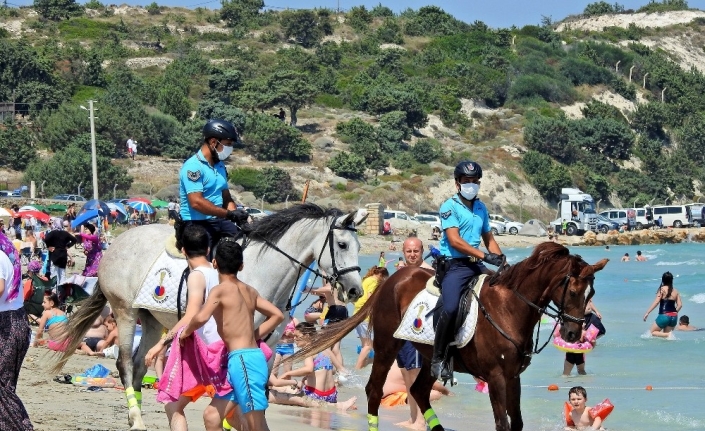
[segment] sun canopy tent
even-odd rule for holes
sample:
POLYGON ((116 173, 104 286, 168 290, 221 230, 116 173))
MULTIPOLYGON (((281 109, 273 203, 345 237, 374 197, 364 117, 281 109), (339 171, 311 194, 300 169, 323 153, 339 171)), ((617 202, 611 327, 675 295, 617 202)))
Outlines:
POLYGON ((540 221, 536 219, 531 219, 525 223, 521 230, 519 230, 518 235, 529 236, 537 236, 535 237, 547 236, 547 229, 545 225, 540 221))

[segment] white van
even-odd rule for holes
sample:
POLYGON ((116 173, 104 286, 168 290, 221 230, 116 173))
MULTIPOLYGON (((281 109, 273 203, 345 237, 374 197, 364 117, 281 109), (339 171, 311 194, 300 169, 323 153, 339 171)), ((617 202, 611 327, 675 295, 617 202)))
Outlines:
POLYGON ((411 217, 409 217, 405 211, 389 210, 385 210, 384 213, 384 218, 385 220, 390 219, 399 219, 404 220, 411 221, 411 217))
POLYGON ((640 230, 644 228, 647 228, 653 225, 653 222, 650 211, 651 211, 651 208, 647 209, 648 208, 628 208, 635 211, 636 215, 636 228, 640 230))
POLYGON ((671 226, 677 228, 690 225, 692 220, 689 207, 684 205, 666 205, 662 206, 652 206, 654 222, 655 224, 661 216, 662 219, 662 227, 671 226))

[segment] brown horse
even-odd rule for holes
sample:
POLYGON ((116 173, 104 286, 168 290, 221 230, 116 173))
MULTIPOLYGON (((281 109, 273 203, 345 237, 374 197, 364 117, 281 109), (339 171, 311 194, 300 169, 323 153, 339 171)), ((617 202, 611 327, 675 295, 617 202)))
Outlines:
MULTIPOLYGON (((594 274, 605 266, 609 260, 604 259, 591 266, 579 256, 570 254, 568 249, 559 244, 547 242, 537 246, 528 258, 504 270, 490 280, 486 280, 479 299, 479 311, 475 336, 463 349, 451 349, 455 371, 471 374, 489 383, 489 393, 497 431, 517 431, 523 429, 520 401, 521 390, 520 375, 530 364, 531 356, 541 350, 534 344, 532 333, 542 314, 554 315, 561 325, 561 337, 569 343, 580 339, 586 304, 593 294, 594 274)), ((370 316, 370 327, 374 327, 374 360, 372 370, 366 389, 368 400, 368 431, 377 431, 379 407, 387 374, 404 341, 392 337, 413 297, 424 288, 432 272, 424 269, 408 267, 397 272, 375 291, 363 308, 351 318, 332 325, 318 335, 316 340, 293 356, 291 360, 300 360, 331 346, 342 338, 366 318, 370 316)), ((433 347, 429 345, 413 343, 424 358, 420 374, 411 387, 411 394, 417 402, 431 431, 444 430, 430 405, 429 395, 434 381, 429 372, 433 347)))

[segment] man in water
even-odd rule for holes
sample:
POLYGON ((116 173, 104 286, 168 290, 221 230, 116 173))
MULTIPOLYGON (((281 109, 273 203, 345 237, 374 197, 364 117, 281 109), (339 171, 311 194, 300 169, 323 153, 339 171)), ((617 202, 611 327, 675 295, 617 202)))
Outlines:
POLYGON ((203 140, 200 150, 185 162, 180 172, 180 199, 183 204, 180 209, 180 215, 184 225, 196 224, 204 227, 208 233, 210 240, 210 250, 213 251, 215 246, 222 237, 235 237, 239 234, 237 225, 245 224, 249 215, 243 210, 237 210, 228 188, 228 178, 224 163, 233 151, 233 146, 239 139, 239 134, 233 124, 224 120, 215 119, 208 122, 203 129, 203 140))
POLYGON ((690 325, 689 317, 686 315, 682 315, 679 320, 678 324, 675 328, 676 330, 687 331, 698 331, 702 329, 690 325))
POLYGON ((643 256, 641 251, 637 251, 636 254, 637 254, 636 259, 636 261, 642 261, 640 262, 647 261, 647 259, 643 256))
POLYGON ((441 225, 444 234, 440 242, 441 257, 436 270, 443 274, 441 294, 443 301, 443 309, 437 324, 431 372, 434 377, 448 379, 451 371, 444 367, 447 348, 454 337, 454 325, 462 290, 473 277, 490 271, 483 265, 483 261, 501 268, 505 261, 503 254, 492 233, 486 206, 478 197, 482 175, 482 167, 474 161, 462 161, 455 167, 454 176, 457 193, 444 202, 440 207, 441 225), (478 250, 482 240, 489 253, 478 250))
MULTIPOLYGON (((410 387, 419 375, 422 364, 422 360, 421 356, 410 341, 405 341, 397 355, 396 362, 399 367, 407 395, 407 400, 410 410, 410 420, 395 425, 418 429, 426 429, 425 421, 418 405, 414 399, 410 394, 410 387)), ((409 237, 404 241, 402 249, 406 263, 404 267, 418 267, 433 270, 431 266, 423 260, 423 242, 417 237, 409 237)), ((390 373, 385 384, 389 384, 392 374, 390 373)))

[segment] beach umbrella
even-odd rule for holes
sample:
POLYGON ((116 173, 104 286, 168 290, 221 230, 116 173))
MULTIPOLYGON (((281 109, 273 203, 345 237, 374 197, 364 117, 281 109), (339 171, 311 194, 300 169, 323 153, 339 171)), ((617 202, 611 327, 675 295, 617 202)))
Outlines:
MULTIPOLYGON (((82 211, 71 223, 71 227, 74 229, 86 222, 97 218, 100 214, 98 209, 88 209, 90 210, 82 211)), ((107 210, 106 215, 111 211, 107 210)))
POLYGON ((156 199, 151 201, 151 205, 155 208, 165 208, 168 206, 168 202, 162 200, 156 199))
POLYGON ((25 206, 20 207, 18 211, 40 211, 40 209, 34 206, 29 205, 25 205, 25 206))
POLYGON ((92 199, 94 200, 87 201, 83 206, 80 212, 83 212, 94 209, 98 211, 99 215, 106 216, 110 213, 110 209, 106 203, 96 199, 92 199))
POLYGON ((65 205, 57 204, 50 204, 52 205, 48 205, 46 209, 50 211, 66 211, 67 207, 65 205))
POLYGON ((9 211, 7 209, 0 207, 0 217, 10 217, 11 215, 9 211))
POLYGON ((109 202, 107 204, 110 209, 116 212, 118 212, 124 215, 127 215, 127 210, 123 204, 119 203, 109 202))
POLYGON ((128 202, 128 206, 140 212, 143 212, 147 214, 151 214, 155 212, 154 208, 150 205, 144 202, 138 201, 130 201, 132 202, 128 202))
POLYGON ((151 200, 147 198, 141 197, 136 197, 132 198, 129 198, 127 202, 128 206, 131 202, 141 202, 151 205, 151 200))
POLYGON ((26 211, 20 211, 19 213, 23 219, 28 219, 32 217, 43 223, 48 223, 51 217, 47 214, 39 211, 33 210, 28 210, 26 211))

